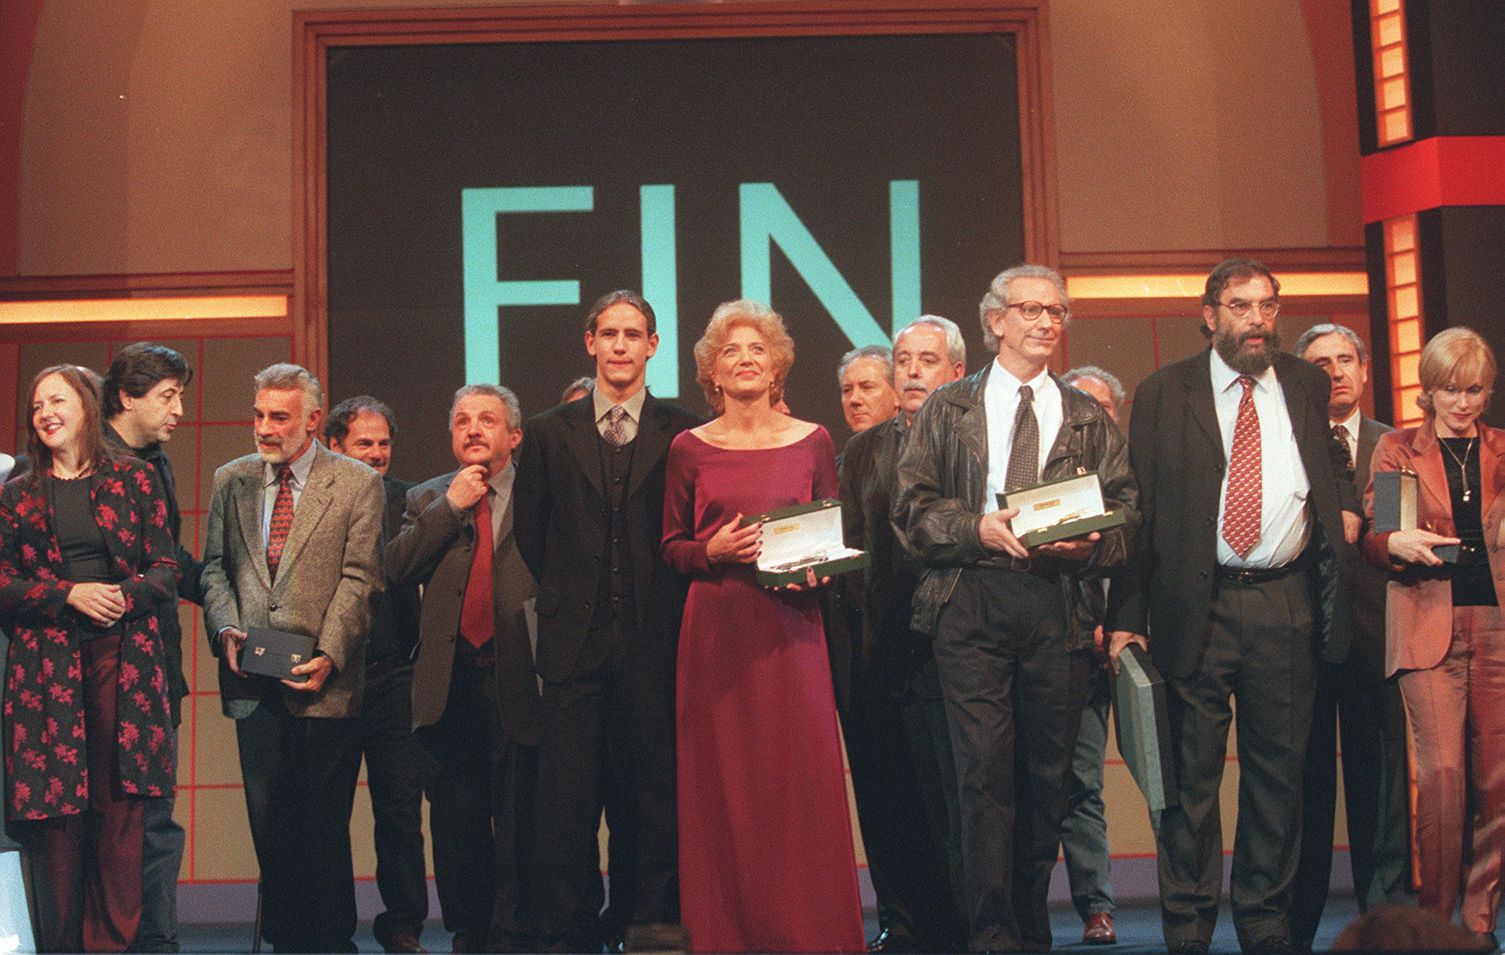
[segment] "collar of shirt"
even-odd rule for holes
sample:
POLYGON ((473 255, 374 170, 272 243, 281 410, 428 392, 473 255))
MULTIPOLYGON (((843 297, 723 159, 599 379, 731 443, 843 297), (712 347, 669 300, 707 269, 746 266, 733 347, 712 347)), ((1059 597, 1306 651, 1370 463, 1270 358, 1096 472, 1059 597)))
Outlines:
MULTIPOLYGON (((1231 368, 1213 347, 1210 351, 1211 359, 1211 376, 1214 393, 1221 394, 1233 386, 1243 374, 1231 368)), ((1263 372, 1250 376, 1254 381, 1257 390, 1268 393, 1272 392, 1278 383, 1272 362, 1263 372)))
MULTIPOLYGON (((290 462, 293 478, 292 483, 294 491, 300 491, 306 483, 314 460, 319 442, 314 440, 300 457, 290 462)), ((264 463, 264 487, 274 486, 277 482, 278 471, 280 466, 269 463, 264 463)))
POLYGON ((1039 431, 1039 468, 1042 475, 1051 449, 1063 424, 1064 407, 1061 390, 1045 368, 1027 382, 1021 382, 996 359, 988 373, 983 395, 987 427, 988 455, 984 489, 983 514, 998 509, 997 494, 1005 489, 1009 456, 1012 452, 1013 429, 1019 406, 1021 385, 1029 385, 1032 391, 1032 404, 1039 431))
POLYGON ((1346 419, 1340 422, 1331 422, 1329 423, 1343 428, 1347 436, 1350 452, 1357 447, 1358 441, 1361 412, 1359 408, 1355 408, 1346 419))
MULTIPOLYGON (((640 388, 632 396, 620 403, 633 424, 638 424, 647 395, 646 388, 640 388)), ((610 411, 616 404, 603 394, 598 387, 592 391, 592 398, 596 421, 599 425, 603 423, 610 411)))
POLYGON ((510 496, 515 477, 515 461, 509 458, 508 464, 500 471, 489 479, 488 483, 496 496, 495 501, 504 504, 510 496))

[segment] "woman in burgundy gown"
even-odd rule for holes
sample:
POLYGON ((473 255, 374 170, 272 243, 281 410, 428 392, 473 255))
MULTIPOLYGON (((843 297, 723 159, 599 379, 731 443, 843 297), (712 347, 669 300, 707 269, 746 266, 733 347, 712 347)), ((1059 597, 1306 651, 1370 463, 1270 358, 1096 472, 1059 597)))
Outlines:
POLYGON ((700 381, 718 418, 675 438, 667 459, 663 552, 670 565, 692 578, 679 644, 677 684, 678 813, 682 916, 692 951, 861 952, 863 940, 852 836, 829 665, 813 573, 804 586, 767 590, 754 576, 761 527, 739 528, 741 517, 837 494, 833 443, 823 427, 775 411, 793 358, 793 345, 779 316, 761 304, 740 300, 719 306, 694 351, 700 381))

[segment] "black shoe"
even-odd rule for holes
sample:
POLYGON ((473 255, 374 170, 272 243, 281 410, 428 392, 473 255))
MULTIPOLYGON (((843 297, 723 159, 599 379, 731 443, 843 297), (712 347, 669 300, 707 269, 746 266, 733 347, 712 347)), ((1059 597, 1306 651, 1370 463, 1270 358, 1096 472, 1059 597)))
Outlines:
POLYGON ((1252 955, 1294 955, 1298 951, 1290 938, 1282 936, 1269 936, 1258 942, 1247 951, 1252 955))
POLYGON ((408 932, 394 932, 383 936, 378 940, 386 953, 427 953, 426 949, 422 947, 416 934, 408 932))
POLYGON ((1174 943, 1167 944, 1167 951, 1173 955, 1207 955, 1210 947, 1208 942, 1197 939, 1187 939, 1174 943))
POLYGON ((909 953, 918 952, 919 948, 912 938, 896 934, 886 927, 866 943, 866 952, 871 953, 909 953))
POLYGON ((676 923, 663 922, 628 925, 622 948, 616 949, 608 947, 608 952, 661 953, 687 952, 689 944, 688 937, 682 926, 676 923))

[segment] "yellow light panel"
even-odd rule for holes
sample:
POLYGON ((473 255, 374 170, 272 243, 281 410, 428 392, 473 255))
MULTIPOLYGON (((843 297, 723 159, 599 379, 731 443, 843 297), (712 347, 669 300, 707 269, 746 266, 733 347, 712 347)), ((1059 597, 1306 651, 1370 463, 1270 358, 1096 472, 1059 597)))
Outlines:
POLYGON ((235 296, 204 296, 0 302, 0 325, 34 325, 91 322, 122 322, 162 320, 212 321, 234 319, 284 317, 288 315, 288 295, 239 295, 235 296))
POLYGON ((1416 280, 1416 257, 1414 252, 1403 252, 1392 257, 1391 268, 1392 272, 1391 279, 1392 284, 1398 286, 1414 284, 1416 280))
POLYGON ((1422 346, 1421 337, 1421 324, 1419 319, 1410 319, 1396 322, 1392 327, 1394 333, 1395 345, 1394 349, 1396 353, 1419 352, 1422 346))
MULTIPOLYGON (((1191 297, 1200 298, 1206 286, 1206 273, 1176 273, 1170 274, 1114 275, 1082 275, 1068 277, 1066 281, 1069 298, 1081 300, 1112 300, 1191 297)), ((1284 274, 1280 276, 1282 294, 1290 296, 1362 296, 1368 293, 1367 275, 1362 272, 1315 272, 1284 274)))

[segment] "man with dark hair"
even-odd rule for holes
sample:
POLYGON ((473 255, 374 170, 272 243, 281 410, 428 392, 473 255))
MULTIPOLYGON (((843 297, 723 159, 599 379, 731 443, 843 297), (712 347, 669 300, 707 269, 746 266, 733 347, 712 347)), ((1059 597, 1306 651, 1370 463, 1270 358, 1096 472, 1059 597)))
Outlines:
MULTIPOLYGON (((1386 572, 1370 564, 1355 552, 1350 570, 1353 599, 1353 641, 1347 659, 1340 664, 1320 664, 1304 781, 1302 845, 1293 894, 1292 929, 1296 944, 1310 948, 1328 897, 1331 876, 1338 759, 1341 752, 1345 809, 1355 896, 1361 913, 1387 903, 1414 903, 1409 876, 1409 811, 1404 707, 1397 684, 1384 679, 1386 572)), ((1377 440, 1391 428, 1360 413, 1360 403, 1368 377, 1368 351, 1361 337, 1345 326, 1325 323, 1312 327, 1297 340, 1292 351, 1327 372, 1332 384, 1327 407, 1328 423, 1351 463, 1354 488, 1361 495, 1370 481, 1370 465, 1377 440)))
POLYGON ((965 903, 971 951, 1048 950, 1052 941, 1047 899, 1066 804, 1068 779, 1091 656, 1091 632, 1077 623, 1084 615, 1078 584, 1082 574, 1123 563, 1137 522, 1136 491, 1124 441, 1100 405, 1062 383, 1047 370, 1070 315, 1064 279, 1043 265, 1020 265, 996 275, 978 308, 986 344, 998 354, 979 371, 939 389, 920 406, 900 461, 892 523, 900 541, 924 567, 913 597, 912 626, 931 637, 958 776, 965 903), (1105 507, 1124 512, 1124 525, 1027 549, 1010 527, 1019 509, 1003 505, 1005 495, 1041 482, 1097 471, 1105 507))
MULTIPOLYGON (((103 382, 101 400, 106 421, 103 430, 106 443, 150 463, 158 474, 168 510, 168 528, 177 550, 176 558, 182 570, 178 596, 199 604, 204 602, 199 582, 201 566, 181 543, 181 518, 171 460, 164 449, 184 412, 182 397, 193 376, 193 370, 179 352, 160 344, 141 342, 124 347, 114 357, 103 382)), ((173 818, 175 798, 146 800, 143 853, 142 918, 132 950, 140 952, 178 952, 176 893, 186 834, 173 818)), ((189 691, 183 671, 182 634, 177 612, 161 614, 162 637, 174 728, 181 725, 181 700, 189 691)))
POLYGON ((513 454, 523 437, 519 404, 511 390, 487 383, 461 387, 455 394, 449 415, 452 450, 459 469, 421 483, 408 492, 402 530, 384 549, 388 582, 395 587, 423 585, 417 662, 413 670, 413 725, 430 766, 428 785, 437 888, 445 927, 453 933, 454 952, 534 950, 535 946, 525 904, 530 895, 530 817, 536 764, 538 693, 524 603, 534 595, 534 581, 520 555, 514 530, 517 519, 513 454))
POLYGON ((537 667, 543 681, 538 805, 544 945, 575 951, 599 951, 603 940, 597 917, 603 903, 597 836, 604 804, 614 837, 621 829, 633 834, 632 869, 624 873, 612 858, 612 911, 640 945, 678 944, 678 900, 674 690, 677 637, 688 583, 665 565, 660 552, 665 458, 672 438, 701 420, 646 393, 646 365, 658 345, 653 309, 638 293, 623 290, 601 297, 588 312, 583 343, 597 365, 593 395, 543 412, 531 421, 517 477, 517 539, 523 555, 539 582, 537 667))
POLYGON ((372 596, 381 586, 380 530, 383 501, 380 476, 367 465, 325 449, 316 438, 323 415, 322 388, 314 375, 295 364, 274 364, 255 375, 254 430, 256 453, 222 465, 215 473, 202 576, 209 646, 218 658, 223 712, 234 720, 250 827, 261 875, 263 937, 279 951, 324 952, 354 951, 356 913, 349 825, 359 767, 358 720, 365 673, 365 641, 370 625, 372 596), (291 667, 291 680, 245 674, 239 663, 251 628, 264 628, 314 638, 313 658, 291 667))
POLYGON ((1105 629, 1111 632, 1110 657, 1115 661, 1130 641, 1147 648, 1165 679, 1179 804, 1162 811, 1156 839, 1164 937, 1172 952, 1207 952, 1215 923, 1223 877, 1219 792, 1236 696, 1240 789, 1231 891, 1234 925, 1244 951, 1292 952, 1290 911, 1301 821, 1302 772, 1312 712, 1316 657, 1337 663, 1348 653, 1350 625, 1344 550, 1357 534, 1358 496, 1345 476, 1327 422, 1329 379, 1312 365, 1278 351, 1279 284, 1262 264, 1242 258, 1222 262, 1207 279, 1201 314, 1212 348, 1154 372, 1136 391, 1129 446, 1145 523, 1130 565, 1113 580, 1105 629))
MULTIPOLYGON (((377 885, 385 908, 374 920, 374 936, 387 952, 422 952, 419 940, 428 907, 422 827, 423 755, 412 730, 413 657, 418 638, 419 600, 416 586, 388 586, 374 597, 373 621, 367 644, 366 683, 360 719, 360 746, 365 759, 373 818, 377 885)), ((401 531, 406 495, 413 485, 388 475, 396 426, 391 408, 374 397, 363 395, 341 401, 328 415, 324 433, 330 449, 362 461, 382 475, 385 501, 381 540, 383 547, 401 531)))
POLYGON ((833 672, 850 671, 842 718, 861 832, 877 901, 880 932, 869 943, 869 952, 958 951, 965 948, 966 928, 959 903, 961 872, 955 768, 931 641, 910 628, 913 594, 922 569, 897 543, 890 519, 899 457, 908 440, 914 417, 933 391, 965 374, 965 345, 957 326, 947 318, 925 315, 909 324, 894 337, 892 390, 900 397, 899 414, 855 434, 846 445, 839 479, 846 546, 868 551, 872 564, 865 574, 846 575, 834 588, 857 613, 848 625, 855 647, 837 646, 850 660, 832 660, 833 672))

